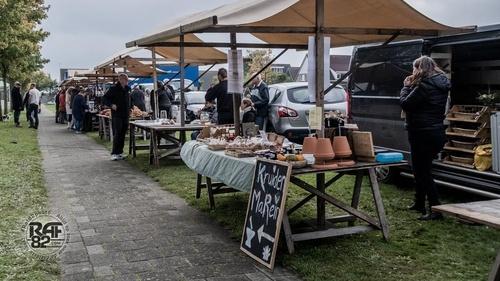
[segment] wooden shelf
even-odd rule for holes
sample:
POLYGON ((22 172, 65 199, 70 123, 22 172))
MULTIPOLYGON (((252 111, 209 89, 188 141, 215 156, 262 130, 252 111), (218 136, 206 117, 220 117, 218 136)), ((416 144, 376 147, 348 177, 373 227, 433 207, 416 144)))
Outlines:
POLYGON ((475 169, 474 165, 465 164, 461 163, 454 162, 449 160, 443 160, 442 162, 446 164, 458 166, 471 169, 475 169))
POLYGON ((474 154, 476 153, 472 150, 450 146, 449 147, 448 145, 444 147, 444 151, 445 150, 460 152, 474 154))

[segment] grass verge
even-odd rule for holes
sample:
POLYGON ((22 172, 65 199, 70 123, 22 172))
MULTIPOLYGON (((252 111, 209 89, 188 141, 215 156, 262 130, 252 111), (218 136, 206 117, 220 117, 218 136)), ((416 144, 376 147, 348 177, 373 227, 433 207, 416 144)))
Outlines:
MULTIPOLYGON (((391 237, 389 243, 382 240, 381 233, 376 232, 339 238, 296 243, 296 254, 288 255, 283 245, 278 255, 277 263, 292 269, 306 280, 385 280, 389 281, 404 280, 427 280, 432 281, 459 280, 467 281, 478 280, 486 280, 497 251, 500 247, 500 231, 483 226, 467 225, 452 219, 434 222, 421 222, 416 220, 417 214, 405 210, 405 206, 409 205, 413 196, 411 189, 382 184, 381 190, 387 215, 390 223, 391 237)), ((242 193, 216 196, 216 210, 210 211, 206 193, 202 193, 202 199, 195 199, 196 174, 179 161, 161 161, 161 168, 156 169, 149 166, 146 151, 138 151, 138 158, 128 158, 129 163, 152 177, 165 189, 182 197, 191 205, 200 210, 207 213, 214 219, 230 230, 236 240, 240 240, 247 203, 248 194, 242 193)), ((353 177, 345 177, 329 191, 348 203, 352 195, 353 177)), ((313 200, 290 218, 292 223, 315 217, 315 201, 313 200)), ((365 178, 360 204, 360 208, 373 214, 374 209, 368 185, 365 178)), ((290 186, 287 205, 291 205, 301 200, 306 194, 295 186, 290 186)), ((100 143, 110 147, 110 143, 101 141, 93 132, 90 136, 100 143)), ((452 195, 444 199, 450 201, 463 200, 452 195)), ((338 214, 334 208, 328 207, 328 215, 338 214)), ((309 182, 314 182, 315 178, 309 176, 303 178, 309 182)))
MULTIPOLYGON (((21 229, 24 222, 31 214, 47 211, 47 194, 44 186, 43 173, 41 165, 42 158, 38 145, 36 131, 28 128, 25 122, 23 128, 15 128, 12 120, 5 122, 0 122, 0 212, 1 216, 0 223, 0 280, 58 280, 59 270, 56 261, 43 261, 31 254, 25 242, 21 229)), ((26 121, 21 117, 21 122, 26 121)))

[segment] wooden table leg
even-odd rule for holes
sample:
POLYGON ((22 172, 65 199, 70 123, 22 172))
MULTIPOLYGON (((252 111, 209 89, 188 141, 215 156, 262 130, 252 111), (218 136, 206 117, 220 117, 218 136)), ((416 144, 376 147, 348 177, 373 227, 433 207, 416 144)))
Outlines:
POLYGON ((154 163, 154 154, 155 138, 156 138, 154 134, 154 130, 151 130, 150 133, 150 142, 149 157, 149 161, 150 165, 153 165, 154 163))
POLYGON ((152 130, 154 137, 153 155, 153 163, 155 167, 159 167, 159 146, 161 142, 161 140, 155 130, 152 130))
POLYGON ((215 209, 215 202, 213 193, 212 184, 211 178, 207 177, 206 178, 206 183, 208 192, 209 200, 210 209, 215 209))
POLYGON ((384 238, 387 240, 389 239, 389 227, 385 212, 385 211, 381 195, 375 170, 374 168, 370 168, 368 171, 369 174, 370 184, 374 200, 377 213, 384 238))
MULTIPOLYGON (((352 199, 351 204, 352 207, 356 209, 358 209, 362 184, 364 174, 363 171, 358 171, 356 175, 355 182, 352 199)), ((354 221, 351 221, 347 223, 349 226, 353 226, 354 225, 354 221)))
POLYGON ((283 228, 284 236, 285 236, 285 240, 288 250, 289 254, 293 254, 294 252, 294 245, 293 238, 288 216, 286 210, 283 214, 282 224, 283 228))
POLYGON ((113 142, 114 137, 113 132, 112 123, 112 119, 110 119, 112 118, 108 119, 109 124, 109 128, 110 142, 113 142))
POLYGON ((197 174, 196 192, 196 199, 199 199, 201 196, 201 190, 202 180, 203 176, 199 174, 197 174))
MULTIPOLYGON (((324 229, 326 224, 326 215, 325 200, 322 198, 318 196, 317 199, 317 225, 319 229, 324 229)), ((319 192, 324 193, 325 193, 325 174, 323 173, 318 173, 316 176, 316 188, 319 192)))
POLYGON ((135 138, 135 127, 131 122, 129 125, 129 155, 132 155, 134 158, 134 143, 133 145, 135 138))
POLYGON ((498 252, 498 254, 494 263, 489 274, 488 281, 500 281, 500 252, 498 252))

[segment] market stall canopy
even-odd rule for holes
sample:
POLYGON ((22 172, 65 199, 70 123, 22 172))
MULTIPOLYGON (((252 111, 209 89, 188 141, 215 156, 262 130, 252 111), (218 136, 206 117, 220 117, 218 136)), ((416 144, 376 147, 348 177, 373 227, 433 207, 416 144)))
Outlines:
MULTIPOLYGON (((215 48, 211 47, 196 47, 192 48, 185 48, 184 58, 185 63, 197 65, 203 65, 223 63, 227 63, 227 54, 215 48)), ((155 52, 160 55, 171 60, 178 62, 180 57, 180 51, 178 47, 156 47, 155 52)), ((194 34, 187 34, 184 39, 189 42, 201 43, 204 42, 194 34)), ((167 39, 167 41, 176 42, 174 39, 167 39)))
MULTIPOLYGON (((247 0, 191 15, 174 21, 158 31, 126 44, 128 47, 137 46, 171 46, 167 42, 178 42, 181 34, 210 32, 215 33, 250 33, 259 39, 269 44, 307 45, 308 36, 315 34, 315 0, 247 0)), ((332 38, 330 47, 336 47, 365 44, 385 41, 395 34, 399 35, 398 40, 420 37, 435 36, 469 31, 473 28, 453 28, 434 21, 420 13, 402 0, 325 0, 324 14, 325 22, 322 32, 332 38)), ((185 42, 197 42, 186 36, 185 42)), ((196 47, 196 43, 186 45, 196 47)))

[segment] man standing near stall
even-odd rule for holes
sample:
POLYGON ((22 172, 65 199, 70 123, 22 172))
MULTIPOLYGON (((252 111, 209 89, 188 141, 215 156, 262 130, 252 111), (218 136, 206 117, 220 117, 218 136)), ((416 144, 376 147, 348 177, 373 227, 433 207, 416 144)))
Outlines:
POLYGON ((111 108, 112 114, 111 113, 112 118, 113 140, 112 156, 111 160, 115 161, 124 159, 123 151, 127 130, 129 125, 130 103, 130 88, 128 85, 128 76, 123 73, 119 75, 118 82, 109 89, 103 98, 103 104, 111 108))
MULTIPOLYGON (((259 126, 259 130, 266 130, 266 126, 269 108, 269 90, 267 84, 263 82, 260 73, 252 81, 253 86, 251 90, 251 99, 256 110, 256 114, 255 123, 259 126)), ((256 74, 252 74, 253 77, 256 74)))
POLYGON ((14 112, 14 118, 15 126, 17 127, 21 127, 20 124, 19 120, 20 114, 23 109, 23 98, 20 91, 22 90, 20 88, 21 86, 19 82, 15 82, 13 89, 11 90, 11 94, 12 108, 14 112))
POLYGON ((227 124, 234 124, 233 107, 233 102, 232 95, 228 94, 227 69, 221 68, 218 72, 218 77, 219 83, 209 88, 205 96, 205 101, 213 102, 216 98, 217 102, 218 125, 227 124))
POLYGON ((28 93, 29 97, 28 97, 30 125, 30 128, 38 129, 39 123, 39 116, 38 118, 39 111, 41 104, 41 92, 36 88, 36 84, 32 83, 30 87, 30 89, 28 93))

